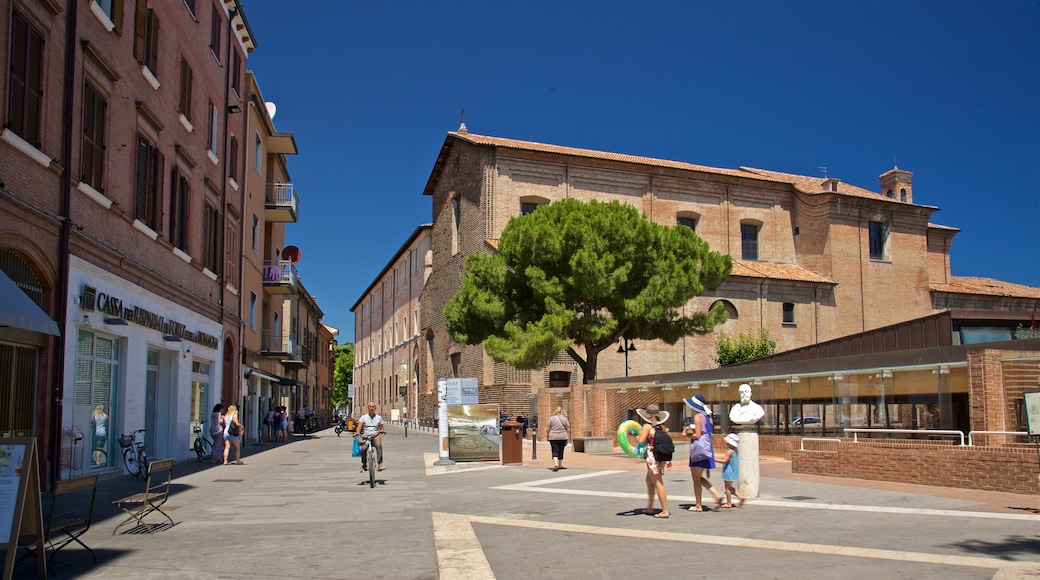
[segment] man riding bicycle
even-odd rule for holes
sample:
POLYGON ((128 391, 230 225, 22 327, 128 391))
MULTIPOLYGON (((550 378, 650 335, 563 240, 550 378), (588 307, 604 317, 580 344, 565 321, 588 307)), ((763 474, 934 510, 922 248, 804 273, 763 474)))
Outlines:
POLYGON ((377 452, 378 462, 378 471, 384 471, 381 437, 385 432, 384 423, 382 417, 376 413, 376 404, 370 401, 367 404, 368 413, 361 416, 357 423, 356 434, 367 438, 360 441, 362 465, 361 472, 367 471, 367 445, 370 440, 374 446, 377 452))

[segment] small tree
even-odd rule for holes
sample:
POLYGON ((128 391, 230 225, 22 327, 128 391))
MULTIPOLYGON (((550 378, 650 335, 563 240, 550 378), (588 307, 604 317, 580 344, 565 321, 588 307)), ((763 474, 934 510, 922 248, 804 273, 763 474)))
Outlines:
POLYGON ((712 358, 720 367, 740 363, 775 354, 776 350, 776 342, 770 338, 768 330, 761 328, 757 339, 740 332, 736 340, 731 339, 726 333, 720 333, 716 339, 716 353, 712 358))
POLYGON ((709 312, 685 313, 680 309, 694 297, 719 287, 727 278, 732 266, 731 257, 714 252, 688 226, 666 226, 650 221, 633 206, 615 201, 608 203, 564 199, 511 219, 504 229, 495 254, 474 253, 467 256, 460 290, 446 305, 447 331, 459 342, 482 345, 493 359, 524 370, 546 366, 560 351, 566 351, 582 369, 585 383, 596 378, 598 354, 621 338, 676 342, 683 336, 708 333, 727 316, 720 302, 709 312))
POLYGON ((331 400, 334 407, 339 408, 344 406, 349 403, 347 386, 352 382, 352 378, 354 357, 354 347, 353 343, 344 343, 336 347, 336 353, 334 370, 333 389, 331 400))

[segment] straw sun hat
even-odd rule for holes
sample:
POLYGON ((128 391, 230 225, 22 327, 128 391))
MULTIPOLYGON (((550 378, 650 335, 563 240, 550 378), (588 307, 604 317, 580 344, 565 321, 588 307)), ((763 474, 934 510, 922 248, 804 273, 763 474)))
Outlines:
POLYGON ((652 404, 643 409, 642 408, 635 410, 638 416, 651 425, 657 425, 663 423, 668 420, 670 413, 667 411, 660 411, 658 404, 652 404))

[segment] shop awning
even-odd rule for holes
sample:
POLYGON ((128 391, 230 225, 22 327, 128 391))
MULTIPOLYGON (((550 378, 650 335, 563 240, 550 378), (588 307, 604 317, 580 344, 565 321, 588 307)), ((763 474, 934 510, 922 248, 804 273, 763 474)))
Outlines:
POLYGON ((245 365, 246 373, 250 374, 255 375, 261 378, 269 381, 278 383, 284 379, 275 375, 270 374, 255 368, 245 365))
POLYGON ((290 386, 304 384, 299 381, 295 379, 287 378, 279 378, 279 384, 285 386, 290 386))
POLYGON ((53 320, 4 273, 0 270, 0 327, 11 327, 33 332, 56 336, 60 336, 60 331, 57 323, 53 320))

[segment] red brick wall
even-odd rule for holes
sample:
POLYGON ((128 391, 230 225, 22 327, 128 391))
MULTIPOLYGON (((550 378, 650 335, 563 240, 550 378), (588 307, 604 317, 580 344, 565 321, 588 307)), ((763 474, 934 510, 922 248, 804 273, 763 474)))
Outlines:
POLYGON ((1035 447, 1024 444, 992 447, 883 442, 845 442, 826 450, 804 451, 793 450, 791 454, 793 472, 799 473, 927 485, 1030 494, 1036 494, 1040 488, 1040 471, 1035 447))

